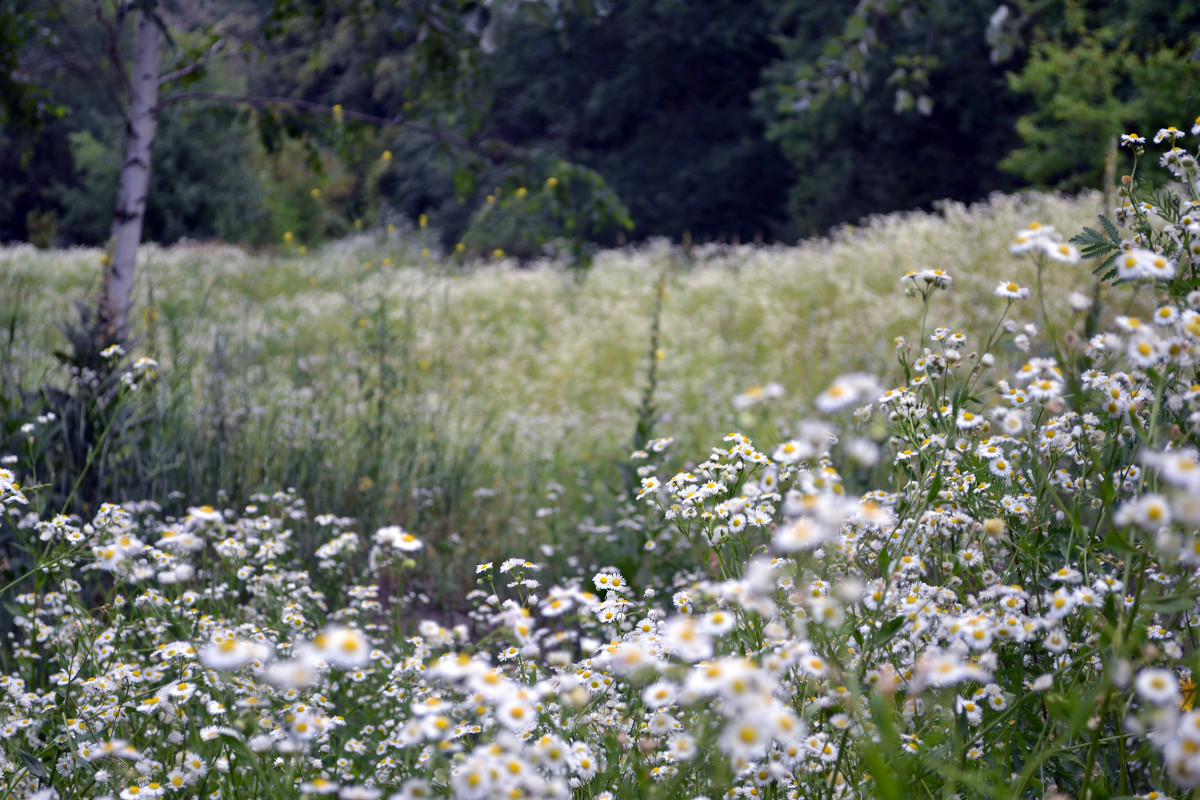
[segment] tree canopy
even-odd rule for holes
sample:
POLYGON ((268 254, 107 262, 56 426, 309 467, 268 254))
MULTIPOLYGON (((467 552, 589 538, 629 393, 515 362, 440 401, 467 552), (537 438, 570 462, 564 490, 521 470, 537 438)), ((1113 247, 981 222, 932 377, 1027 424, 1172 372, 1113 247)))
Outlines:
MULTIPOLYGON (((1033 185, 1069 189, 1099 185, 1113 136, 1191 121, 1197 110, 1200 3, 963 0, 863 0, 849 10, 844 3, 789 0, 631 0, 621 3, 279 0, 271 6, 245 0, 164 1, 160 15, 171 36, 162 70, 176 79, 163 87, 144 237, 165 243, 187 236, 266 245, 290 232, 308 242, 342 235, 362 225, 428 218, 446 244, 533 254, 559 234, 610 242, 631 236, 787 240, 876 213, 1033 185)), ((15 0, 0 0, 1 69, 0 240, 97 244, 106 239, 120 159, 130 34, 112 0, 50 0, 33 10, 15 0)))

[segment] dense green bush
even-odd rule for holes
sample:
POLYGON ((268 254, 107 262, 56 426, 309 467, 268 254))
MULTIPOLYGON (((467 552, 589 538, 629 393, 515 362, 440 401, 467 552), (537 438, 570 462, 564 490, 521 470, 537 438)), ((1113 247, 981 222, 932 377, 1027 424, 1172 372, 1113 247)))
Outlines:
POLYGON ((1015 182, 998 169, 998 162, 1019 142, 1010 124, 1024 104, 1006 85, 1003 67, 992 63, 982 35, 995 4, 987 0, 933 6, 927 13, 901 16, 880 25, 878 43, 854 52, 858 87, 847 80, 825 93, 817 90, 823 67, 818 58, 846 17, 844 7, 784 2, 775 22, 785 54, 765 71, 764 88, 757 94, 760 110, 769 121, 767 135, 779 144, 799 176, 789 189, 789 212, 801 231, 812 234, 842 222, 856 222, 869 214, 922 206, 946 197, 969 201, 997 190, 1014 188, 1015 182))
POLYGON ((1033 184, 1071 190, 1100 186, 1106 165, 1121 133, 1154 131, 1159 120, 1177 117, 1195 108, 1196 87, 1200 85, 1200 61, 1188 57, 1200 43, 1200 34, 1193 35, 1190 42, 1180 42, 1145 51, 1111 28, 1084 35, 1077 43, 1066 45, 1047 42, 1037 44, 1023 70, 1010 78, 1012 89, 1030 95, 1035 106, 1015 122, 1023 144, 1002 159, 999 166, 1033 184))

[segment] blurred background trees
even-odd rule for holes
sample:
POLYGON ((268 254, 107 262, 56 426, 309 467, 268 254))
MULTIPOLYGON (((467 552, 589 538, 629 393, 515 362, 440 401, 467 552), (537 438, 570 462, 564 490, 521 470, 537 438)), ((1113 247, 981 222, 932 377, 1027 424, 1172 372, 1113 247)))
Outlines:
MULTIPOLYGON (((434 0, 417 3, 370 3, 359 0, 175 0, 164 13, 172 34, 163 70, 180 69, 223 37, 221 56, 163 92, 144 237, 161 242, 214 238, 256 246, 280 242, 285 232, 309 244, 374 225, 414 223, 424 213, 445 244, 534 255, 560 234, 604 243, 653 236, 733 240, 791 240, 872 214, 927 205, 942 197, 971 202, 993 191, 1035 186, 1071 190, 1100 186, 1113 136, 1190 123, 1200 110, 1200 2, 927 0, 863 0, 853 7, 831 0, 627 0, 548 10, 547 4, 434 0)), ((100 244, 108 237, 120 155, 125 80, 118 66, 131 37, 112 28, 114 0, 1 0, 0 241, 27 240, 41 245, 100 244)))

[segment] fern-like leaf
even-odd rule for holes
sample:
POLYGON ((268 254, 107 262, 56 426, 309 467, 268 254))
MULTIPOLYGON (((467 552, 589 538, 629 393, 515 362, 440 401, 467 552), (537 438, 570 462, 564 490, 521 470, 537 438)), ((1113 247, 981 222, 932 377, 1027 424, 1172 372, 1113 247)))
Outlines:
POLYGON ((1105 215, 1100 215, 1099 219, 1109 237, 1112 242, 1119 244, 1122 238, 1118 230, 1110 219, 1105 215))

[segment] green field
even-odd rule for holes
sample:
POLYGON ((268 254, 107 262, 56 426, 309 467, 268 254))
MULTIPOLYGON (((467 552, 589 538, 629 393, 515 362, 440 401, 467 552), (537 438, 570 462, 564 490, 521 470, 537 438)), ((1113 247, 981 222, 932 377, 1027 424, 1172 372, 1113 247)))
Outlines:
MULTIPOLYGON (((1006 253, 1012 234, 1033 219, 1072 232, 1096 218, 1100 197, 1002 196, 972 207, 949 203, 934 213, 895 214, 790 247, 699 245, 687 251, 661 243, 600 253, 583 278, 546 262, 467 264, 421 256, 421 232, 345 240, 307 255, 257 255, 211 244, 145 249, 139 267, 134 356, 149 355, 161 364, 155 406, 169 410, 170 437, 149 486, 116 486, 124 500, 186 487, 187 502, 216 502, 219 488, 236 507, 253 492, 295 485, 314 508, 361 518, 366 526, 413 518, 412 490, 438 490, 448 514, 430 522, 490 543, 535 526, 548 482, 564 486, 557 508, 619 487, 647 386, 656 284, 664 283, 651 421, 655 435, 675 437, 678 453, 694 459, 728 429, 773 436, 810 412, 812 399, 840 372, 863 370, 884 374, 894 366, 893 336, 912 335, 923 308, 905 296, 898 278, 911 270, 940 267, 956 279, 951 290, 938 298, 930 324, 945 325, 980 340, 999 302, 991 293, 1001 279, 1032 286, 1035 268, 1006 253), (785 390, 772 404, 738 415, 732 398, 773 381, 785 390), (493 489, 504 501, 482 510, 470 493, 493 489)), ((38 251, 24 247, 0 251, 4 323, 16 336, 5 363, 5 389, 64 381, 51 353, 66 344, 59 328, 98 280, 100 253, 94 250, 38 251)), ((1068 291, 1091 293, 1094 282, 1083 265, 1048 270, 1045 279, 1049 311, 1063 314, 1068 291)), ((1034 320, 1036 307, 1015 308, 1017 319, 1034 320)), ((596 512, 571 509, 567 521, 596 512)))

